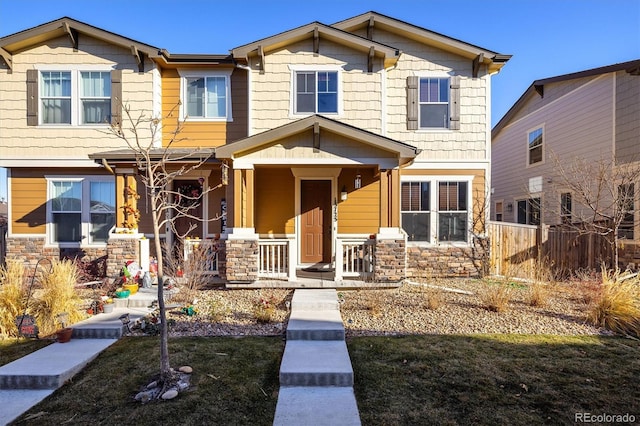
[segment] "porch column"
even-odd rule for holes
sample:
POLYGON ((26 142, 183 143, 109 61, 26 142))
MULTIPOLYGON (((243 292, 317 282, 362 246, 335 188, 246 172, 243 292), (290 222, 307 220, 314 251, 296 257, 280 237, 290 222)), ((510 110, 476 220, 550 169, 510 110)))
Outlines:
POLYGON ((380 228, 398 228, 400 225, 400 186, 399 169, 393 169, 391 170, 381 170, 380 175, 380 228))
POLYGON ((374 280, 378 282, 398 282, 406 277, 406 241, 400 226, 400 205, 401 189, 399 168, 389 170, 381 170, 380 177, 380 225, 375 244, 374 259, 374 280))
POLYGON ((230 282, 238 283, 255 282, 258 278, 259 249, 258 244, 259 236, 255 233, 254 222, 254 169, 233 168, 233 200, 232 211, 233 225, 227 231, 226 250, 226 263, 224 273, 225 278, 230 282))

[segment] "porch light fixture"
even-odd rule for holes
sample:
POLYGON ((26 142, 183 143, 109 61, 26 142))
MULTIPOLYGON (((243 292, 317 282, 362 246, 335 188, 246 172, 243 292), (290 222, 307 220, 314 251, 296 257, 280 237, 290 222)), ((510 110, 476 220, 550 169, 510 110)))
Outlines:
POLYGON ((227 162, 223 162, 222 164, 221 162, 221 184, 224 185, 228 185, 228 173, 229 166, 225 163, 227 162))
POLYGON ((347 200, 347 190, 345 185, 343 185, 341 192, 341 200, 343 201, 347 200))
POLYGON ((354 182, 354 188, 356 189, 360 189, 362 184, 361 174, 357 174, 355 179, 354 182))

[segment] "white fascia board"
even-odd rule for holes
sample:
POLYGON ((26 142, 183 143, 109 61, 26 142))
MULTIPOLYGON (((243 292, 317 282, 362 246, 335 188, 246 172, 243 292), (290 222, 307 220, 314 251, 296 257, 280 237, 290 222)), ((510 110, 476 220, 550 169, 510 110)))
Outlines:
POLYGON ((93 161, 88 159, 62 159, 40 158, 32 158, 8 159, 0 159, 0 167, 13 168, 39 168, 43 167, 50 168, 73 168, 77 167, 88 168, 97 168, 102 167, 93 161))

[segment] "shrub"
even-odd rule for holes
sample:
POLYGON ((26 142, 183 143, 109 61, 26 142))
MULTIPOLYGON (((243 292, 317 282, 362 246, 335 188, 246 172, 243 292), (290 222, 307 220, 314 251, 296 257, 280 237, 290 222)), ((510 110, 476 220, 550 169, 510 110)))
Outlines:
POLYGON ((527 301, 530 306, 539 307, 543 307, 547 305, 550 297, 551 291, 550 285, 542 282, 537 281, 528 286, 527 297, 527 301))
POLYGON ((479 295, 482 303, 485 308, 491 311, 498 312, 502 312, 507 310, 510 301, 513 288, 511 284, 507 281, 500 281, 498 282, 490 280, 484 280, 484 286, 479 295))
POLYGON ((441 290, 433 289, 427 289, 425 292, 425 307, 430 310, 436 310, 440 308, 445 302, 444 294, 441 290))
POLYGON ((631 278, 626 278, 620 275, 619 271, 612 272, 605 269, 602 273, 602 285, 597 298, 592 305, 588 315, 588 320, 592 323, 598 326, 604 327, 614 332, 625 335, 640 336, 640 277, 637 275, 631 278))
POLYGON ((24 268, 21 263, 15 260, 8 260, 5 267, 0 267, 0 336, 7 337, 18 335, 18 330, 15 323, 16 317, 23 314, 27 308, 27 288, 24 282, 24 268))
POLYGON ((67 313, 70 325, 83 319, 84 315, 80 308, 82 301, 75 290, 75 286, 78 280, 78 270, 74 262, 67 260, 53 260, 50 271, 40 271, 40 280, 42 287, 34 301, 32 309, 33 314, 36 318, 41 331, 45 335, 54 332, 60 325, 58 318, 58 314, 67 313))
POLYGON ((272 322, 274 316, 277 303, 275 296, 271 295, 267 296, 262 296, 254 302, 253 309, 254 315, 257 321, 261 323, 267 323, 272 322))

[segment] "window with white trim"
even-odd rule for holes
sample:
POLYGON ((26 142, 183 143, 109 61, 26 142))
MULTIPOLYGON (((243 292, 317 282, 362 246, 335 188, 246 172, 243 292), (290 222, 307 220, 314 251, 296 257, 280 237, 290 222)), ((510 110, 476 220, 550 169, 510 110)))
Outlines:
POLYGON ((503 205, 503 201, 497 201, 496 200, 494 209, 495 215, 495 220, 498 221, 503 221, 503 209, 504 211, 503 205))
POLYGON ((339 73, 336 71, 295 71, 294 88, 295 97, 294 100, 294 114, 317 113, 328 113, 335 114, 339 112, 338 103, 339 94, 338 91, 338 79, 339 73))
POLYGON ((528 165, 531 165, 543 162, 543 128, 541 127, 529 132, 528 133, 528 165))
POLYGON ((561 193, 560 208, 560 215, 562 224, 572 224, 572 210, 573 212, 572 203, 572 196, 571 192, 561 193))
POLYGON ((404 179, 401 185, 401 216, 402 226, 408 236, 409 241, 430 243, 445 242, 468 242, 469 224, 469 217, 470 193, 471 179, 465 180, 442 180, 431 178, 420 177, 416 178, 404 179))
MULTIPOLYGON (((45 70, 39 71, 29 70, 38 74, 29 74, 27 83, 39 88, 39 90, 30 89, 38 94, 39 102, 38 106, 28 104, 28 110, 38 108, 40 112, 34 111, 28 111, 28 116, 40 116, 39 124, 46 125, 106 125, 110 123, 112 112, 112 88, 111 71, 55 70, 45 70)), ((33 122, 28 125, 37 124, 33 122)))
POLYGON ((622 219, 619 226, 618 233, 619 238, 633 240, 635 235, 634 231, 635 213, 635 201, 636 197, 635 190, 635 186, 632 182, 628 184, 623 184, 618 186, 618 195, 619 209, 622 214, 622 219))
POLYGON ((231 106, 231 71, 227 72, 197 72, 180 72, 181 77, 182 107, 180 113, 181 119, 200 121, 232 121, 231 106))
POLYGON ((109 231, 115 224, 115 184, 112 178, 104 177, 91 177, 87 178, 48 178, 49 201, 47 205, 48 231, 48 241, 53 244, 69 245, 88 244, 103 244, 107 242, 109 231))

